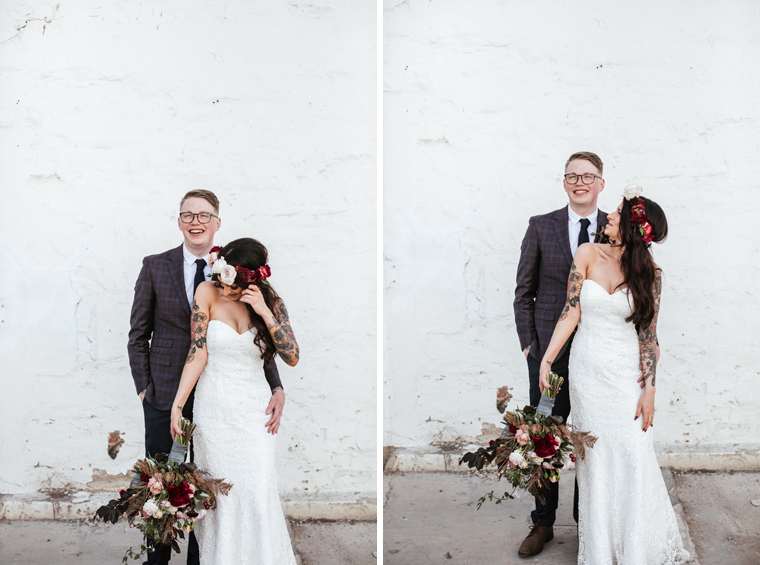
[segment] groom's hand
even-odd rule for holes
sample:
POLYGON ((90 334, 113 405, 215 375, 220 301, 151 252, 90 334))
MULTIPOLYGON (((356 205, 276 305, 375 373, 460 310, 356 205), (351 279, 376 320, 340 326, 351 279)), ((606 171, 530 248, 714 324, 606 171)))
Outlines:
POLYGON ((527 360, 529 353, 530 349, 530 345, 523 350, 524 356, 525 354, 525 359, 527 360))
POLYGON ((285 398, 285 392, 281 389, 276 391, 272 395, 266 410, 266 415, 272 414, 269 420, 265 425, 267 429, 267 433, 275 434, 279 431, 280 419, 284 408, 285 398))

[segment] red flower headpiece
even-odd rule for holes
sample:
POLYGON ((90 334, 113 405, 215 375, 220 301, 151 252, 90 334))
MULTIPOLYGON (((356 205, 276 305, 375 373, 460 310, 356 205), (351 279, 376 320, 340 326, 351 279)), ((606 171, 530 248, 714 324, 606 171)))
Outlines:
POLYGON ((223 256, 219 256, 219 251, 224 248, 215 245, 211 250, 209 259, 212 267, 212 275, 218 275, 220 281, 227 285, 237 284, 241 286, 252 284, 257 284, 261 282, 267 284, 266 279, 271 276, 271 268, 267 265, 263 265, 253 271, 239 265, 228 265, 223 256))
POLYGON ((653 239, 653 227, 648 223, 644 203, 640 197, 636 197, 636 204, 633 205, 631 209, 631 224, 639 233, 644 243, 649 244, 653 239))

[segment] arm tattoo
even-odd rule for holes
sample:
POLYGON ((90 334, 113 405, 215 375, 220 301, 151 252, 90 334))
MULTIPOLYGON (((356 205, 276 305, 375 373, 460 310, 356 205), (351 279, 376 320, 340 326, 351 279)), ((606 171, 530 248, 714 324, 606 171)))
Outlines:
POLYGON ((190 364, 194 359, 195 353, 205 347, 208 323, 208 315, 202 311, 195 300, 193 300, 191 320, 191 347, 185 364, 190 364))
POLYGON ((584 276, 578 271, 574 262, 573 261, 568 280, 568 286, 567 297, 565 307, 558 321, 562 321, 567 318, 571 308, 576 308, 580 303, 580 293, 584 278, 584 276))
POLYGON ((661 272, 657 270, 653 290, 655 303, 654 304, 654 315, 649 325, 639 330, 639 340, 640 358, 642 370, 645 382, 650 382, 651 386, 655 386, 656 374, 656 349, 657 339, 656 326, 658 317, 662 287, 662 281, 661 272))
POLYGON ((294 365, 298 362, 300 353, 289 319, 287 311, 283 302, 279 301, 274 307, 274 312, 277 323, 268 329, 271 335, 278 353, 283 360, 290 365, 294 365))

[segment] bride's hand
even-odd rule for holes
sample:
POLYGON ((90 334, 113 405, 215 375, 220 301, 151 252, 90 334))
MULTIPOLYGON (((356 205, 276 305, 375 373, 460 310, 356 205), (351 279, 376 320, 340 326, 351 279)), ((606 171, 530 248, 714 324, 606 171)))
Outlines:
POLYGON ((265 300, 261 291, 256 284, 251 284, 248 288, 243 291, 240 301, 249 304, 257 314, 258 314, 264 319, 266 314, 272 315, 270 310, 266 304, 265 300))
POLYGON ((552 388, 549 384, 547 377, 550 370, 550 366, 546 362, 542 361, 540 367, 540 371, 539 384, 541 395, 546 388, 552 390, 552 388))
POLYGON ((171 414, 171 437, 174 442, 176 435, 184 435, 179 426, 179 421, 182 416, 182 412, 176 409, 172 409, 171 414))
POLYGON ((642 394, 639 400, 636 413, 635 420, 642 416, 642 430, 646 432, 649 427, 653 425, 653 420, 655 411, 654 402, 655 392, 653 388, 647 388, 642 394))

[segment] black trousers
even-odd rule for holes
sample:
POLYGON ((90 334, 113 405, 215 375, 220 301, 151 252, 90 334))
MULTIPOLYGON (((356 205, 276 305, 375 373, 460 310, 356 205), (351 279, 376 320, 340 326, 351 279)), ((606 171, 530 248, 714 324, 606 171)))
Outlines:
MULTIPOLYGON (((568 347, 561 357, 552 362, 552 371, 564 378, 564 382, 555 400, 555 404, 552 414, 562 416, 566 421, 571 410, 569 391, 568 365, 570 348, 568 347)), ((545 502, 541 503, 539 499, 535 498, 535 509, 531 514, 531 518, 534 525, 553 526, 556 519, 556 513, 559 497, 559 482, 551 483, 548 491, 545 495, 545 502)), ((539 385, 540 371, 540 363, 529 354, 527 359, 530 382, 530 405, 538 406, 541 394, 539 385)), ((578 488, 576 479, 574 493, 573 516, 578 523, 578 488)))
MULTIPOLYGON (((145 438, 146 456, 153 456, 158 453, 170 453, 173 442, 170 428, 171 422, 171 410, 160 410, 152 406, 144 399, 143 407, 145 426, 145 438)), ((168 565, 172 552, 171 547, 163 544, 157 544, 153 552, 148 554, 148 561, 143 565, 168 565)), ((188 554, 187 561, 188 565, 199 565, 199 549, 195 533, 191 531, 188 542, 188 554)), ((192 420, 192 413, 194 401, 194 389, 183 409, 183 416, 192 420)), ((194 455, 191 443, 190 461, 194 460, 194 455)))

